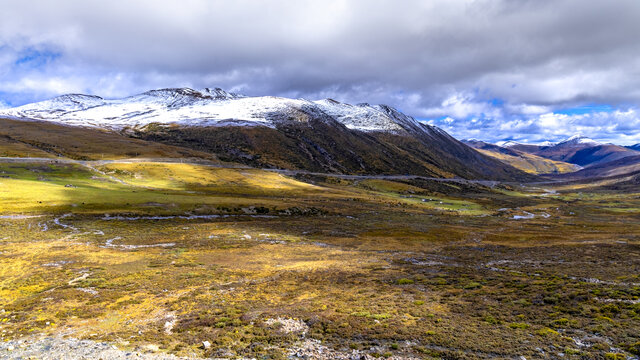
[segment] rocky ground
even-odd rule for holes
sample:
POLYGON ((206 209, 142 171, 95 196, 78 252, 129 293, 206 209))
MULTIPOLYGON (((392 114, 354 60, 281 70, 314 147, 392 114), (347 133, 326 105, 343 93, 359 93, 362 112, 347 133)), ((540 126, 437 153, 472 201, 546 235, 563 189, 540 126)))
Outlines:
POLYGON ((79 360, 84 359, 133 359, 156 360, 185 360, 194 358, 177 357, 172 355, 155 352, 153 347, 136 351, 126 350, 120 349, 115 345, 105 342, 99 342, 88 340, 82 340, 71 338, 66 338, 61 337, 32 337, 4 342, 0 342, 0 358, 5 359, 79 360))
MULTIPOLYGON (((13 359, 66 360, 97 359, 110 360, 129 359, 152 360, 191 360, 202 359, 195 357, 178 357, 173 355, 161 353, 158 348, 151 345, 141 349, 131 350, 121 349, 111 343, 88 340, 81 340, 73 338, 66 338, 61 336, 51 337, 39 337, 34 336, 0 343, 0 359, 13 359)), ((311 359, 328 360, 332 359, 351 360, 371 360, 375 358, 356 349, 349 352, 339 352, 322 345, 319 340, 306 339, 289 350, 289 359, 311 359)), ((410 359, 393 356, 392 360, 410 359)))

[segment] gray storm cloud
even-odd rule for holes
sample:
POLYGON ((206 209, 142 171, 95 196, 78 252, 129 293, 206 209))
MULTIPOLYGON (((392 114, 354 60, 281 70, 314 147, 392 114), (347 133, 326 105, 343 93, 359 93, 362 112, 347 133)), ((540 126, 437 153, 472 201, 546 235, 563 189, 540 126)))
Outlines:
MULTIPOLYGON (((539 115, 583 104, 607 104, 625 111, 640 106, 640 2, 636 0, 602 1, 557 0, 397 1, 366 0, 340 1, 233 1, 199 0, 165 1, 1 1, 0 23, 0 98, 15 105, 68 92, 83 92, 116 97, 160 87, 190 86, 195 88, 217 86, 251 95, 276 95, 311 98, 332 97, 342 101, 388 103, 418 118, 436 119, 459 137, 474 129, 498 129, 512 121, 534 121, 528 131, 540 129, 539 115), (456 121, 441 122, 446 116, 456 121)), ((600 117, 564 119, 570 125, 580 121, 604 120, 600 117)), ((633 138, 633 129, 619 132, 633 138)), ((610 113, 606 121, 615 123, 615 114, 610 113)))

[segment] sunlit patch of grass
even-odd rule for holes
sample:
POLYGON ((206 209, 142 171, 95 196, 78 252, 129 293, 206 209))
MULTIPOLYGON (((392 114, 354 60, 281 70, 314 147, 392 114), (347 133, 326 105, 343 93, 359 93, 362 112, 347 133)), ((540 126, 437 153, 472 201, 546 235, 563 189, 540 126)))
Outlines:
POLYGON ((100 211, 145 212, 160 210, 170 213, 192 211, 207 205, 214 210, 219 206, 235 208, 239 211, 243 207, 260 206, 288 208, 287 200, 280 200, 282 195, 309 196, 328 190, 291 179, 269 171, 237 169, 224 169, 178 164, 118 164, 113 167, 139 167, 146 171, 139 180, 115 171, 114 176, 122 176, 129 184, 122 184, 80 166, 71 165, 13 164, 0 164, 0 169, 6 176, 0 180, 0 213, 60 212, 73 211, 96 212, 100 211), (267 197, 264 201, 248 202, 244 199, 250 195, 267 197), (150 209, 149 204, 168 204, 158 209, 150 209), (277 199, 269 198, 278 195, 277 199))
POLYGON ((439 211, 449 211, 464 215, 478 215, 490 213, 480 205, 472 201, 464 199, 457 199, 450 197, 443 197, 421 188, 403 183, 386 180, 373 179, 359 181, 358 186, 372 191, 401 203, 439 211))
POLYGON ((505 163, 531 174, 550 174, 555 173, 560 174, 573 172, 577 170, 577 167, 573 164, 553 160, 522 152, 517 156, 506 154, 496 151, 481 149, 475 149, 484 154, 495 158, 505 163))
POLYGON ((240 193, 244 195, 265 194, 279 195, 294 192, 300 194, 304 192, 309 194, 328 190, 317 186, 294 180, 274 172, 254 169, 234 169, 175 163, 176 164, 158 163, 119 163, 102 166, 101 170, 135 185, 172 190, 188 190, 224 193, 240 193))

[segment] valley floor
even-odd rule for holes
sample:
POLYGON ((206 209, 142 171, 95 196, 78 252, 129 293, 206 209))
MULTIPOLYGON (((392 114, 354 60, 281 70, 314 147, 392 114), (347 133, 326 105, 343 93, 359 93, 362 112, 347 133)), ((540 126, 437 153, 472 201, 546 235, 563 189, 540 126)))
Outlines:
POLYGON ((583 186, 545 187, 442 181, 425 178, 348 178, 309 173, 284 174, 257 169, 212 167, 195 164, 148 162, 54 163, 44 162, 0 162, 0 358, 44 357, 62 353, 69 358, 227 358, 321 358, 472 359, 495 358, 636 359, 640 353, 640 193, 612 193, 583 186))

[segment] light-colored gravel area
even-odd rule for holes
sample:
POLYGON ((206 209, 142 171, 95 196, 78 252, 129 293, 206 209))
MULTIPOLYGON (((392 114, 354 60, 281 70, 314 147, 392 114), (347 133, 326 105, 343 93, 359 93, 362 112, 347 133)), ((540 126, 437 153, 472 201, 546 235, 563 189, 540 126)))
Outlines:
POLYGON ((17 359, 62 360, 81 360, 98 359, 109 360, 130 359, 153 360, 194 360, 199 358, 178 357, 173 355, 156 352, 151 349, 134 351, 121 349, 110 343, 59 337, 51 337, 37 338, 34 337, 4 342, 0 342, 0 359, 17 359))
POLYGON ((279 330, 285 333, 292 333, 300 335, 303 337, 305 336, 309 329, 308 325, 304 321, 297 319, 283 318, 279 317, 274 319, 268 319, 264 322, 269 326, 279 328, 279 330))
MULTIPOLYGON (((354 350, 343 352, 334 350, 322 345, 320 341, 312 339, 306 339, 289 351, 289 359, 338 360, 374 360, 376 358, 359 350, 354 350)), ((396 360, 419 360, 418 358, 404 357, 394 355, 385 359, 396 360)))
MULTIPOLYGON (((0 341, 0 359, 15 360, 25 360, 29 359, 48 360, 128 360, 132 359, 141 360, 204 360, 199 357, 180 357, 162 352, 156 346, 150 345, 135 350, 121 349, 112 343, 88 340, 82 340, 60 336, 50 337, 39 337, 33 336, 16 340, 0 341)), ((374 360, 374 357, 360 350, 338 351, 323 345, 320 341, 312 339, 303 339, 286 352, 290 360, 300 359, 317 360, 374 360)), ((387 359, 396 360, 414 360, 414 358, 398 356, 392 356, 387 359)), ((231 357, 237 360, 249 360, 251 359, 231 357)), ((226 358, 207 358, 211 360, 221 360, 226 358)))

